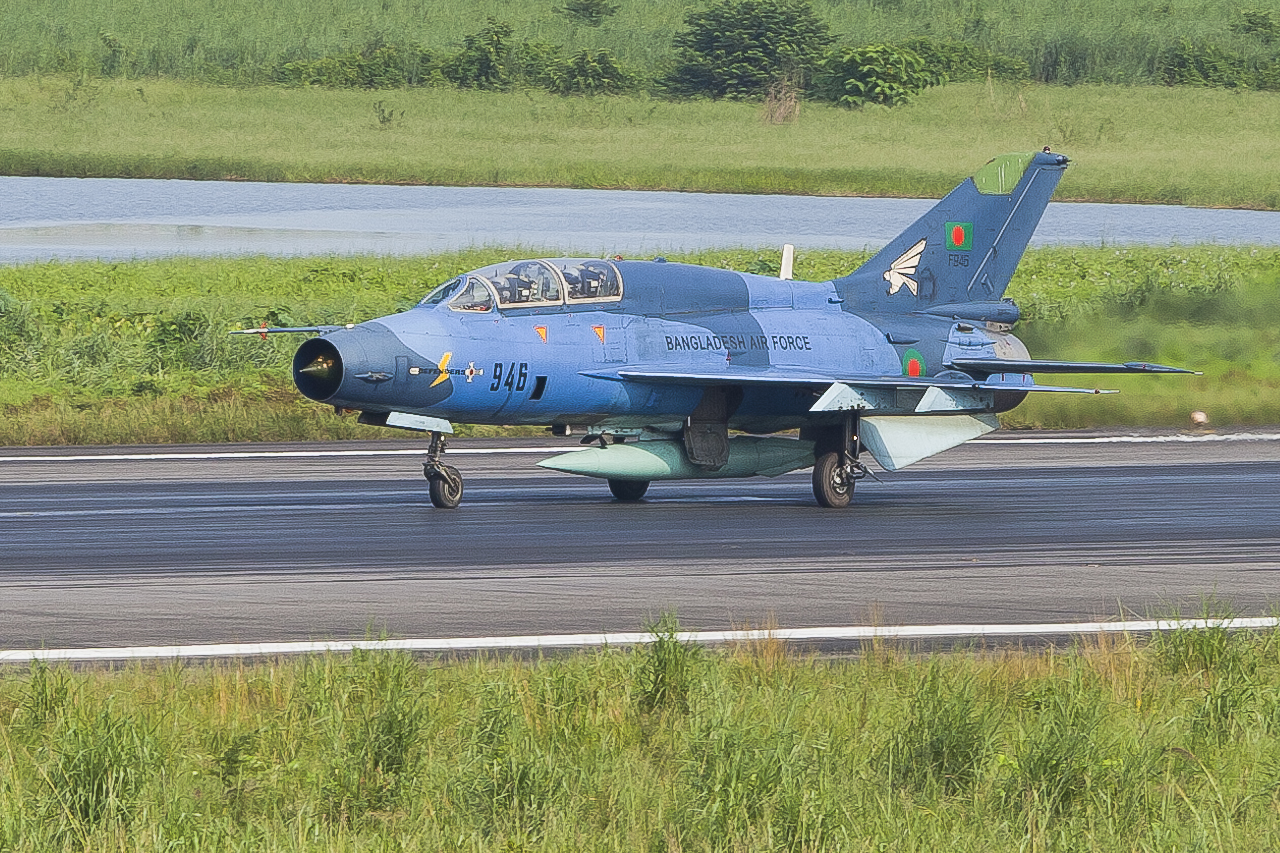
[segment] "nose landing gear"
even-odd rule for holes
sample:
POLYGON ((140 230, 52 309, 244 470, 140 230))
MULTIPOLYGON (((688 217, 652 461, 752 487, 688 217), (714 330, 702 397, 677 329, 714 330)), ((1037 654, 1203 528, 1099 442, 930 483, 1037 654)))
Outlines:
POLYGON ((433 430, 427 456, 423 464, 423 472, 429 483, 429 495, 433 506, 443 509, 453 509, 459 506, 463 493, 463 482, 460 472, 454 467, 444 464, 441 460, 446 448, 445 434, 433 430))

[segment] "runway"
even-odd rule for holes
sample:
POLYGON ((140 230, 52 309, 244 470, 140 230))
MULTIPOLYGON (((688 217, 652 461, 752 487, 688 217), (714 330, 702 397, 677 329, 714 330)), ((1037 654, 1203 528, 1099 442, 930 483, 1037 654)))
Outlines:
POLYGON ((817 508, 805 473, 767 479, 655 483, 643 504, 614 503, 603 482, 544 472, 533 461, 573 444, 540 440, 456 441, 450 459, 467 477, 464 504, 452 513, 431 508, 419 469, 421 442, 197 448, 0 450, 0 648, 74 647, 363 638, 371 634, 423 637, 634 631, 664 610, 675 610, 687 628, 713 630, 775 622, 787 629, 828 625, 1079 621, 1102 617, 1193 612, 1205 594, 1231 602, 1242 615, 1267 615, 1280 598, 1280 439, 1248 439, 1106 443, 1097 436, 997 435, 859 485, 851 510, 817 508))

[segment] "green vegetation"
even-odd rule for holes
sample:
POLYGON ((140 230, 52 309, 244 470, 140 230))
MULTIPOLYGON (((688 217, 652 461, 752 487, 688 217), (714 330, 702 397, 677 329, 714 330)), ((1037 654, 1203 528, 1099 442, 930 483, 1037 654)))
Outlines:
POLYGON ((254 663, 134 664, 117 671, 35 667, 0 669, 0 848, 7 851, 348 850, 930 850, 991 851, 1274 850, 1280 840, 1280 634, 1177 631, 1143 644, 1130 638, 1082 640, 1071 650, 959 652, 926 657, 875 644, 852 660, 795 656, 775 640, 744 642, 711 651, 686 647, 665 626, 654 644, 629 650, 605 649, 525 662, 491 657, 421 662, 400 653, 369 652, 254 663))
POLYGON ((839 106, 856 107, 874 104, 890 107, 905 104, 934 80, 933 76, 927 72, 924 60, 912 50, 888 45, 872 45, 858 48, 847 48, 832 55, 824 65, 815 90, 839 106))
MULTIPOLYGON (((0 0, 6 31, 0 46, 0 75, 66 73, 134 79, 174 77, 218 83, 251 84, 270 82, 283 64, 359 54, 385 46, 411 61, 425 54, 442 63, 489 17, 511 26, 514 43, 548 46, 564 57, 580 50, 608 50, 628 71, 655 81, 677 65, 676 35, 686 30, 688 15, 703 13, 710 4, 701 0, 570 0, 484 0, 422 3, 417 0, 285 0, 267 5, 241 0, 118 0, 112 3, 72 0, 49 4, 0 0)), ((1274 88, 1280 14, 1268 4, 1245 4, 1232 0, 1083 0, 1066 9, 1051 0, 989 0, 977 4, 942 0, 813 0, 812 8, 842 47, 905 43, 915 39, 968 44, 971 48, 1021 63, 1032 80, 1061 83, 1183 83, 1274 88), (1215 67, 1212 75, 1183 74, 1206 63, 1215 67)))
POLYGON ((687 27, 673 39, 677 54, 677 65, 662 81, 663 88, 670 94, 687 96, 736 97, 762 96, 775 83, 785 80, 798 89, 803 89, 805 82, 822 64, 827 49, 832 41, 827 23, 816 15, 807 0, 720 0, 704 10, 692 12, 687 17, 687 27))
MULTIPOLYGON (((435 285, 467 269, 530 252, 523 250, 479 249, 424 258, 184 259, 128 263, 53 263, 0 269, 0 445, 121 444, 386 437, 387 431, 358 425, 302 398, 292 388, 288 373, 297 338, 230 337, 228 329, 355 322, 411 307, 435 285)), ((1215 425, 1280 423, 1280 332, 1271 320, 1280 313, 1280 250, 1196 247, 1177 249, 1058 249, 1029 251, 1009 291, 1026 312, 1017 332, 1038 356, 1093 360, 1147 360, 1203 369, 1202 377, 1098 377, 1100 385, 1122 388, 1120 396, 1037 395, 1004 418, 1010 426, 1185 425, 1192 410, 1206 411, 1215 425)), ((779 268, 778 252, 708 251, 672 258, 768 274, 779 268)), ((799 278, 824 281, 858 266, 867 253, 801 252, 795 268, 799 278)))
POLYGON ((811 104, 790 124, 768 124, 760 104, 722 101, 670 102, 639 97, 563 98, 544 93, 417 89, 398 92, 275 88, 230 89, 159 81, 101 82, 48 78, 0 79, 0 174, 495 185, 535 185, 814 194, 941 196, 998 152, 1034 150, 1046 144, 1074 158, 1056 197, 1061 200, 1129 201, 1279 209, 1280 170, 1267 166, 1280 158, 1280 93, 1126 87, 1053 87, 971 83, 929 88, 906 107, 852 111, 811 104))

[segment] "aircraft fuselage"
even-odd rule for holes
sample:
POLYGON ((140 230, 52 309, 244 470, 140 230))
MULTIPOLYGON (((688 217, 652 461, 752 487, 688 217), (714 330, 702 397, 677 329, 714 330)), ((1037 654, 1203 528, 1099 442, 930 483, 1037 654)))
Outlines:
MULTIPOLYGON (((518 424, 556 424, 634 428, 666 424, 677 430, 702 401, 702 388, 671 382, 625 382, 609 377, 611 369, 637 365, 688 374, 712 374, 732 368, 749 379, 754 370, 775 378, 790 376, 800 384, 782 388, 741 383, 742 397, 727 423, 734 429, 767 433, 812 423, 811 406, 828 383, 823 377, 804 385, 805 378, 844 375, 920 377, 934 374, 952 353, 1026 356, 1021 343, 1000 326, 926 315, 859 316, 832 282, 801 282, 660 261, 618 261, 623 291, 619 301, 463 310, 446 298, 304 343, 294 364, 301 391, 313 398, 348 410, 409 412, 467 422, 518 424), (322 352, 338 357, 342 370, 324 383, 299 373, 322 352)), ((880 414, 913 413, 920 394, 901 393, 880 414)), ((1007 410, 1022 398, 1018 393, 1004 394, 991 410, 1007 410)))

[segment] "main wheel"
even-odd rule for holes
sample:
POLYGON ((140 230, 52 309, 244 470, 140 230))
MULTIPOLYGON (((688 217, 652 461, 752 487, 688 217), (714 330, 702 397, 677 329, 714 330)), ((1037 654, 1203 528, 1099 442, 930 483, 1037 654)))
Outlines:
POLYGON ((463 481, 457 469, 450 466, 440 466, 439 472, 428 476, 429 482, 429 496, 434 507, 445 509, 453 509, 459 506, 463 493, 463 481))
POLYGON ((849 506, 854 488, 854 482, 848 476, 841 462, 841 453, 831 450, 818 456, 814 465, 812 478, 813 492, 820 506, 831 508, 843 508, 849 506))
POLYGON ((643 497, 650 485, 650 481, 634 480, 609 479, 608 484, 611 492, 618 501, 638 501, 643 497))

